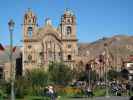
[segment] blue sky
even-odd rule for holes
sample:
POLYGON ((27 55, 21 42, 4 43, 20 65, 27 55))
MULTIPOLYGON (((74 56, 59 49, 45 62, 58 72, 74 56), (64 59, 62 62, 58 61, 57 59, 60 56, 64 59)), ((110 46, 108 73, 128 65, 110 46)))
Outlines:
POLYGON ((65 8, 69 8, 73 10, 77 18, 77 36, 79 40, 79 42, 91 42, 103 37, 110 37, 114 35, 121 34, 128 35, 132 35, 133 33, 133 0, 1 0, 0 3, 0 42, 6 45, 9 44, 9 35, 8 26, 7 24, 10 18, 13 18, 16 24, 15 23, 14 38, 14 45, 18 45, 20 44, 20 40, 22 40, 22 28, 21 24, 23 23, 23 18, 24 14, 28 8, 32 8, 33 13, 34 11, 38 18, 38 22, 39 26, 43 26, 45 21, 45 18, 50 17, 54 26, 57 27, 59 23, 60 19, 60 17, 63 13, 65 8))

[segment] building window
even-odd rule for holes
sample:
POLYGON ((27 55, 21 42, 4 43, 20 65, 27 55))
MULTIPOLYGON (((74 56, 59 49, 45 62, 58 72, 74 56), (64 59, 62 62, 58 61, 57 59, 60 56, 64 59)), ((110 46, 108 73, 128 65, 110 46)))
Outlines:
POLYGON ((32 27, 28 27, 28 33, 29 37, 32 37, 32 33, 33 31, 32 27))
POLYGON ((30 25, 32 22, 30 18, 28 22, 29 22, 30 25))
POLYGON ((59 52, 58 55, 61 56, 61 52, 59 52))
POLYGON ((67 22, 70 23, 71 22, 70 19, 67 19, 67 22))
POLYGON ((28 45, 28 47, 30 50, 32 46, 30 45, 28 45))
POLYGON ((67 29, 67 35, 70 35, 71 34, 71 30, 72 31, 70 26, 68 26, 67 29))
POLYGON ((68 44, 68 48, 71 48, 71 44, 68 44))
POLYGON ((40 52, 39 55, 42 56, 43 56, 43 52, 40 52))
POLYGON ((52 55, 52 51, 48 51, 48 56, 50 60, 51 60, 53 56, 52 55))
POLYGON ((30 54, 28 57, 29 62, 30 61, 32 60, 32 56, 30 54))
POLYGON ((3 79, 3 68, 0 68, 0 79, 3 79))
POLYGON ((72 60, 72 59, 71 55, 68 55, 68 60, 72 60))
POLYGON ((91 64, 86 64, 85 69, 87 70, 91 70, 91 64))

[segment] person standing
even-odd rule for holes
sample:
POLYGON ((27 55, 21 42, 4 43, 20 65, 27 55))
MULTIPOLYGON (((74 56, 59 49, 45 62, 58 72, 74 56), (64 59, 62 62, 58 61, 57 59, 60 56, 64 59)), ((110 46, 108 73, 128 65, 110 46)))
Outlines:
POLYGON ((53 90, 53 86, 49 86, 48 89, 48 93, 51 99, 52 100, 56 100, 54 88, 53 90))

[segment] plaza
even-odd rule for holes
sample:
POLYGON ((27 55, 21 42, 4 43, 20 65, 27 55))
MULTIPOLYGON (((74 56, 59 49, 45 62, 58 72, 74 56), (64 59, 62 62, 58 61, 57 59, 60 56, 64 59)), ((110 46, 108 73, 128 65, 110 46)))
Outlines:
POLYGON ((132 11, 133 7, 132 6, 133 2, 126 0, 80 0, 76 1, 72 0, 12 0, 5 0, 0 2, 0 13, 0 74, 0 100, 62 100, 129 100, 130 96, 133 96, 133 38, 132 34, 133 30, 132 25, 133 27, 132 18, 133 14, 132 11))

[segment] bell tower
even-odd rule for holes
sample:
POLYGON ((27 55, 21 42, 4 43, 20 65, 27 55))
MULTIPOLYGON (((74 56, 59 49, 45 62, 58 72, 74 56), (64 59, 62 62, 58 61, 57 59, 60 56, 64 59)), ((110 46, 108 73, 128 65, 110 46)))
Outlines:
POLYGON ((66 9, 64 13, 61 17, 61 21, 60 28, 63 46, 64 46, 63 51, 63 58, 65 62, 69 63, 69 65, 73 66, 74 62, 75 62, 76 56, 78 52, 77 44, 76 29, 76 18, 74 14, 70 9, 66 9))
POLYGON ((29 38, 30 39, 34 37, 35 36, 35 32, 37 25, 37 18, 29 8, 28 11, 24 16, 24 22, 23 26, 24 24, 23 28, 24 34, 24 38, 29 38))
POLYGON ((71 37, 72 39, 72 37, 75 38, 76 38, 76 18, 74 14, 71 10, 67 9, 66 9, 64 13, 61 17, 61 24, 60 25, 61 27, 62 39, 67 39, 71 37))
POLYGON ((37 18, 34 14, 29 8, 28 10, 25 14, 24 16, 23 27, 23 43, 24 41, 23 46, 23 68, 24 68, 23 70, 28 68, 29 69, 33 67, 34 64, 35 66, 36 62, 36 52, 35 45, 37 42, 36 36, 37 24, 37 18))

